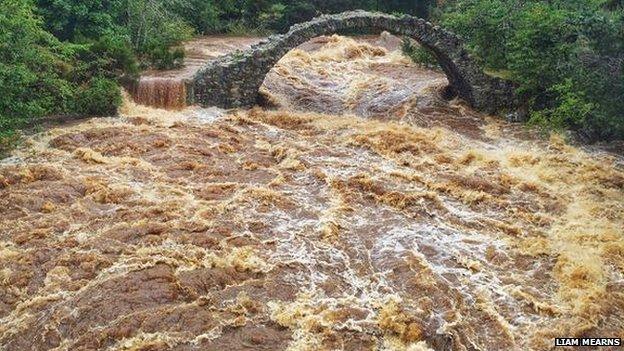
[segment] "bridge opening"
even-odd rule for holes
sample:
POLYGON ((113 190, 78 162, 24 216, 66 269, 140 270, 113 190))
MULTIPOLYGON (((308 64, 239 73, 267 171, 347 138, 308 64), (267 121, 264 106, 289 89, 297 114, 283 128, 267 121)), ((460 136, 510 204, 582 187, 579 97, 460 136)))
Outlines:
POLYGON ((458 95, 456 90, 450 85, 446 85, 441 91, 441 97, 445 100, 449 101, 457 97, 458 95))
POLYGON ((441 100, 453 90, 448 88, 448 80, 443 72, 416 65, 402 53, 402 39, 383 31, 381 35, 359 35, 347 37, 337 35, 316 37, 285 54, 267 74, 261 87, 259 105, 286 108, 293 110, 316 112, 335 115, 350 114, 367 117, 385 118, 391 116, 408 114, 425 105, 435 105, 433 100, 441 100))

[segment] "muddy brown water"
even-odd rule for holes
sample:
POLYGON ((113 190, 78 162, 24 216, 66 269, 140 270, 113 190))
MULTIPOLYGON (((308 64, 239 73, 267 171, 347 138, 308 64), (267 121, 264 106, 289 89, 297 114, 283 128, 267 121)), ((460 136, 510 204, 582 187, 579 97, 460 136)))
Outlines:
POLYGON ((355 39, 334 36, 319 38, 289 53, 267 77, 261 93, 277 107, 229 111, 213 108, 155 109, 126 101, 119 118, 94 119, 36 134, 0 164, 0 350, 552 350, 554 337, 608 336, 624 338, 624 175, 618 154, 574 148, 555 135, 545 140, 520 127, 473 111, 458 100, 446 101, 440 95, 447 81, 443 74, 417 67, 404 58, 386 36, 355 39))
POLYGON ((259 42, 263 38, 251 37, 212 36, 198 38, 185 43, 183 47, 186 54, 183 66, 176 69, 162 71, 152 70, 144 73, 137 82, 130 88, 130 93, 134 101, 142 105, 170 109, 181 109, 187 106, 186 100, 187 96, 185 82, 190 79, 203 66, 211 60, 219 56, 227 54, 237 50, 244 50, 259 42))

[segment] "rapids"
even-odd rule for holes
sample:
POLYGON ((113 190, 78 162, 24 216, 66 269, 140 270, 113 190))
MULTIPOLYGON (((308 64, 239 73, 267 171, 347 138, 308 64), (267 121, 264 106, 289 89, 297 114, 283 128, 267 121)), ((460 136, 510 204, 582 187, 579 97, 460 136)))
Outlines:
POLYGON ((92 119, 34 134, 0 166, 0 349, 13 350, 524 350, 551 350, 554 337, 624 336, 624 174, 619 154, 570 146, 556 135, 544 139, 529 130, 473 111, 460 101, 443 99, 446 77, 441 73, 420 68, 401 55, 396 37, 386 36, 353 39, 337 36, 318 38, 288 53, 267 77, 261 92, 272 107, 230 111, 190 107, 166 110, 138 105, 127 98, 120 117, 92 119))

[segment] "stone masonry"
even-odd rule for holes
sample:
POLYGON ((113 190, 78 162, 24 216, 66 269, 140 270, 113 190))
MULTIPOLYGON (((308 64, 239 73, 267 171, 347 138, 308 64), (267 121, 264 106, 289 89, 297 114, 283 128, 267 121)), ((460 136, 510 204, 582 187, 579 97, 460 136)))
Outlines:
POLYGON ((196 73, 192 80, 187 83, 188 99, 190 103, 198 103, 205 106, 217 106, 225 108, 244 107, 252 106, 257 102, 260 88, 268 72, 288 51, 317 36, 335 34, 346 30, 373 33, 389 32, 395 35, 411 37, 434 54, 458 96, 478 110, 488 113, 501 113, 514 110, 517 105, 513 86, 510 82, 485 74, 470 56, 458 36, 422 19, 407 15, 399 17, 382 13, 374 13, 362 11, 352 11, 339 14, 320 16, 308 22, 293 25, 286 34, 275 35, 245 51, 239 51, 219 58, 211 62, 196 73))

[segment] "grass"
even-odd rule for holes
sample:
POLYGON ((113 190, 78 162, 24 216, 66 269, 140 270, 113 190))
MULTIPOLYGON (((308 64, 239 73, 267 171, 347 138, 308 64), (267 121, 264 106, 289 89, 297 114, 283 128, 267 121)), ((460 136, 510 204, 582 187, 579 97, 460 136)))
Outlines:
POLYGON ((509 70, 499 70, 485 69, 484 72, 488 75, 494 77, 503 79, 507 80, 511 80, 512 76, 512 72, 509 70))

